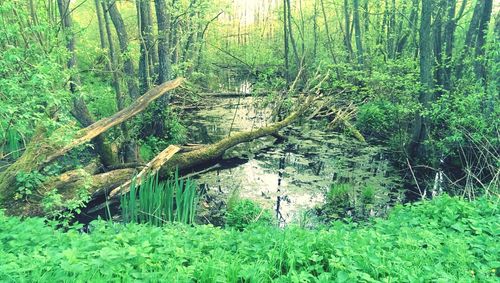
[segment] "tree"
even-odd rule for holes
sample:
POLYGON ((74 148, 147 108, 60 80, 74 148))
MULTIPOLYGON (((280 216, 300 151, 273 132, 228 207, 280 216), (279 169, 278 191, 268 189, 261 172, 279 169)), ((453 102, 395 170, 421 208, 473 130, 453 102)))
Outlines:
POLYGON ((353 18, 354 24, 355 38, 357 53, 357 61, 359 66, 362 66, 364 61, 363 56, 362 38, 361 31, 359 15, 359 0, 354 0, 354 8, 353 6, 354 11, 353 18))
MULTIPOLYGON (((422 0, 422 9, 419 36, 420 56, 419 54, 420 78, 421 88, 419 96, 419 101, 424 109, 428 109, 433 95, 432 56, 431 26, 432 4, 432 0, 422 0)), ((427 139, 429 130, 427 118, 424 117, 422 113, 417 113, 413 127, 412 139, 409 148, 409 153, 412 158, 422 157, 426 154, 424 149, 423 142, 427 139)))
POLYGON ((159 66, 158 83, 162 83, 166 81, 170 78, 170 73, 171 65, 169 53, 170 46, 168 41, 169 23, 169 18, 167 12, 167 6, 165 0, 154 0, 157 20, 158 32, 158 54, 159 66))
MULTIPOLYGON (((72 30, 72 19, 70 13, 70 0, 57 0, 61 19, 61 24, 67 36, 67 48, 70 53, 70 57, 67 63, 68 69, 77 69, 77 64, 75 50, 76 38, 72 30)), ((81 96, 78 89, 81 83, 80 78, 76 71, 71 77, 69 82, 70 90, 73 95, 72 100, 73 103, 71 113, 83 127, 89 126, 94 122, 92 118, 85 102, 81 96)), ((105 143, 104 137, 99 135, 93 139, 93 143, 99 156, 101 161, 104 166, 111 166, 117 161, 110 148, 105 143)))
POLYGON ((144 0, 137 0, 136 3, 138 25, 140 40, 139 78, 140 84, 140 92, 145 93, 150 87, 152 82, 156 80, 151 78, 155 75, 154 67, 157 63, 157 54, 154 49, 153 28, 151 16, 151 12, 150 1, 144 0))
POLYGON ((136 99, 139 95, 139 89, 137 84, 135 68, 132 59, 128 53, 129 49, 129 37, 123 20, 120 13, 117 8, 115 1, 104 0, 107 1, 107 5, 108 11, 118 36, 118 39, 123 60, 123 71, 124 71, 129 95, 132 99, 136 99))
POLYGON ((484 50, 486 39, 488 26, 491 18, 492 10, 492 0, 484 0, 483 8, 481 12, 481 16, 479 22, 475 50, 475 58, 474 67, 475 73, 477 78, 480 79, 485 87, 486 89, 487 83, 487 75, 485 63, 485 50, 484 50))
POLYGON ((107 47, 106 41, 106 37, 105 32, 103 18, 101 7, 100 0, 95 0, 95 5, 97 20, 98 20, 99 36, 100 40, 101 48, 104 49, 107 47))

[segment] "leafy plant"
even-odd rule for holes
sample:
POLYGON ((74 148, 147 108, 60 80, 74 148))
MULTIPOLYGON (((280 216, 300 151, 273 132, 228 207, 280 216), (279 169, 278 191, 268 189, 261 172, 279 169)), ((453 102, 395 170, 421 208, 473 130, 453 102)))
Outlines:
POLYGON ((52 190, 45 194, 42 200, 42 207, 46 217, 48 219, 55 222, 57 225, 61 225, 66 228, 70 227, 75 215, 81 213, 81 209, 84 208, 90 199, 90 195, 87 189, 82 188, 78 191, 77 196, 71 199, 66 199, 55 189, 52 190))
POLYGON ((71 229, 65 232, 46 226, 44 219, 9 217, 0 212, 0 279, 5 282, 40 281, 102 282, 123 281, 168 282, 406 282, 497 282, 500 274, 500 245, 497 240, 500 235, 498 198, 481 198, 472 202, 441 195, 431 201, 396 207, 386 219, 379 219, 367 224, 334 222, 330 228, 312 230, 291 226, 283 229, 271 226, 254 225, 243 230, 215 228, 209 225, 195 226, 172 223, 167 223, 161 227, 131 224, 123 225, 99 220, 91 224, 91 232, 87 234, 71 229))
POLYGON ((256 203, 248 199, 243 199, 228 207, 228 210, 226 214, 226 226, 234 228, 241 231, 251 225, 256 224, 264 224, 266 225, 274 223, 274 219, 270 211, 266 210, 256 203))
POLYGON ((180 179, 177 172, 173 179, 164 182, 160 182, 157 175, 152 175, 147 177, 140 186, 136 186, 134 179, 130 187, 130 193, 121 197, 121 205, 122 217, 124 222, 141 223, 147 223, 159 226, 169 222, 179 222, 187 224, 194 222, 194 218, 196 214, 197 196, 195 183, 189 179, 180 179))
POLYGON ((16 185, 17 185, 15 197, 13 197, 17 200, 22 199, 27 201, 29 197, 31 197, 41 187, 43 183, 46 179, 46 176, 42 174, 38 171, 29 172, 19 171, 16 176, 16 185))
POLYGON ((350 194, 354 192, 349 184, 341 183, 339 184, 335 183, 331 185, 331 186, 328 192, 327 192, 325 205, 323 206, 323 210, 326 215, 328 219, 339 219, 345 217, 350 209, 351 205, 350 194))

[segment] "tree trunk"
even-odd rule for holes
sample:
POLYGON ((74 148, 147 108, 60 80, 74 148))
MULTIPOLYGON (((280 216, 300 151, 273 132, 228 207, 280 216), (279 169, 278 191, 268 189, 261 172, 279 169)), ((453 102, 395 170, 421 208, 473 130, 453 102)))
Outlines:
POLYGON ((459 58, 457 64, 455 71, 455 76, 457 80, 461 79, 463 74, 464 65, 464 61, 470 54, 472 47, 476 40, 482 13, 484 4, 484 1, 478 0, 476 3, 473 13, 466 35, 464 46, 459 58))
MULTIPOLYGON (((422 0, 422 9, 419 40, 420 42, 420 80, 422 87, 419 97, 419 101, 422 105, 424 109, 428 109, 433 95, 432 59, 431 23, 432 7, 432 0, 422 0)), ((409 153, 412 158, 425 156, 425 151, 423 147, 423 143, 427 138, 429 129, 427 119, 420 113, 418 113, 414 122, 412 138, 409 148, 409 153)))
POLYGON ((137 83, 134 65, 133 66, 133 62, 128 53, 129 49, 129 39, 124 22, 119 11, 116 6, 116 2, 107 0, 108 2, 108 11, 114 26, 117 33, 121 52, 123 57, 123 67, 129 95, 132 99, 136 99, 139 95, 139 89, 137 83))
MULTIPOLYGON (((158 34, 158 58, 159 62, 158 75, 158 83, 162 83, 166 81, 170 78, 171 74, 170 49, 170 44, 168 40, 168 36, 170 24, 170 21, 165 0, 155 0, 155 10, 157 18, 158 34)), ((162 138, 167 135, 166 131, 165 122, 167 118, 167 108, 169 104, 169 95, 168 93, 157 101, 148 111, 150 114, 150 118, 143 121, 142 125, 141 134, 142 137, 151 136, 162 138)))
POLYGON ((350 16, 349 9, 348 0, 344 0, 344 16, 345 30, 344 43, 346 47, 346 49, 348 53, 348 62, 350 62, 353 57, 353 51, 351 43, 351 39, 352 39, 350 31, 350 16))
POLYGON ((443 43, 442 39, 443 35, 443 14, 446 9, 446 0, 440 0, 435 7, 436 12, 434 17, 433 28, 433 38, 434 56, 436 65, 435 72, 435 81, 438 87, 435 94, 439 97, 442 93, 442 89, 444 85, 444 79, 443 68, 444 70, 443 61, 443 49, 442 51, 443 43))
MULTIPOLYGON (((321 7, 324 20, 326 36, 327 38, 327 48, 334 64, 337 65, 337 60, 334 52, 333 45, 333 40, 332 40, 329 28, 327 14, 326 16, 326 11, 324 3, 324 0, 320 0, 321 7)), ((337 75, 337 79, 340 79, 340 73, 337 68, 335 68, 337 75)))
POLYGON ((313 18, 313 51, 312 56, 313 60, 316 60, 317 54, 319 37, 318 34, 318 0, 315 0, 314 2, 314 6, 313 11, 314 9, 313 18))
POLYGON ((290 84, 290 78, 289 57, 289 45, 288 38, 287 17, 287 5, 286 0, 283 0, 283 22, 284 42, 284 53, 285 73, 285 77, 287 84, 287 88, 290 84))
MULTIPOLYGON (((93 123, 93 120, 85 102, 78 91, 79 85, 81 84, 79 76, 76 74, 70 77, 70 90, 72 94, 72 108, 71 112, 72 114, 82 126, 86 127, 93 123)), ((76 56, 75 52, 76 38, 73 32, 71 31, 72 27, 72 21, 70 13, 70 0, 58 0, 58 6, 61 18, 61 22, 63 29, 67 34, 68 37, 67 48, 70 53, 70 58, 67 64, 68 69, 77 68, 76 63, 76 56)), ((116 159, 113 154, 111 148, 105 144, 104 137, 98 136, 92 141, 99 156, 102 164, 106 167, 116 163, 116 159)))
POLYGON ((443 61, 443 87, 445 91, 451 91, 452 83, 452 66, 451 68, 453 54, 454 40, 454 35, 456 27, 455 11, 456 9, 456 0, 447 0, 447 20, 446 25, 444 31, 444 35, 445 53, 443 61))
POLYGON ((170 76, 170 65, 169 48, 168 35, 169 21, 167 12, 167 8, 165 0, 155 0, 155 8, 157 20, 158 30, 158 49, 159 71, 158 82, 162 83, 168 80, 170 76))
POLYGON ((361 31, 359 15, 359 0, 354 0, 354 5, 353 10, 354 8, 353 18, 354 24, 355 38, 357 53, 357 61, 360 68, 363 65, 364 61, 363 56, 364 56, 363 52, 361 31))
MULTIPOLYGON (((111 29, 109 15, 107 12, 108 8, 107 7, 106 1, 102 1, 102 5, 104 13, 104 19, 106 31, 107 38, 109 47, 108 53, 110 58, 111 64, 111 69, 113 80, 113 85, 115 92, 115 97, 117 108, 119 111, 125 108, 125 98, 121 88, 120 79, 118 59, 116 55, 111 29)), ((126 121, 120 125, 123 141, 120 147, 120 157, 124 162, 128 162, 132 161, 136 159, 136 153, 132 142, 129 134, 128 127, 126 121)))
POLYGON ((139 68, 138 72, 139 78, 139 89, 141 93, 150 88, 150 75, 151 77, 150 68, 150 63, 147 43, 146 42, 146 38, 149 32, 147 15, 145 16, 146 12, 145 12, 148 1, 137 0, 136 5, 137 19, 140 48, 139 68))
POLYGON ((100 40, 100 44, 102 49, 107 49, 106 38, 104 27, 103 17, 101 9, 100 0, 95 0, 96 16, 97 16, 100 40))
POLYGON ((296 42, 294 36, 293 37, 292 20, 291 7, 290 0, 286 0, 286 4, 288 12, 287 13, 287 17, 288 17, 287 21, 289 34, 290 43, 291 43, 294 54, 294 56, 296 63, 297 68, 300 69, 301 67, 301 61, 298 54, 296 42))
POLYGON ((476 76, 482 83, 485 89, 487 88, 487 77, 485 54, 485 44, 487 35, 487 31, 489 23, 491 18, 492 10, 492 0, 484 0, 483 8, 479 24, 476 44, 475 49, 475 55, 474 68, 476 76))

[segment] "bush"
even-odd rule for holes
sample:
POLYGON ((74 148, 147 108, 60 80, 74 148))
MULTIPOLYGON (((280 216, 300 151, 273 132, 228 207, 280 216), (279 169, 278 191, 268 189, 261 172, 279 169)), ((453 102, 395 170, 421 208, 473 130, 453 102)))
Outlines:
POLYGON ((245 198, 244 200, 240 200, 235 204, 233 206, 229 207, 226 216, 226 225, 241 231, 253 224, 269 224, 273 223, 273 217, 270 212, 254 202, 245 198))
POLYGON ((405 135, 411 118, 411 112, 403 105, 399 105, 386 100, 377 100, 361 105, 359 108, 356 121, 356 125, 359 130, 368 137, 375 138, 379 140, 389 140, 389 143, 398 138, 405 135))

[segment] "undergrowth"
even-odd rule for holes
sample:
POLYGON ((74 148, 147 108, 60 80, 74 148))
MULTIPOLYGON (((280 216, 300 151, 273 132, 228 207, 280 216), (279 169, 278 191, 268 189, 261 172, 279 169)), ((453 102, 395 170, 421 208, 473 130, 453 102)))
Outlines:
POLYGON ((76 229, 64 232, 46 226, 43 219, 35 218, 21 219, 0 214, 0 281, 7 282, 246 282, 498 282, 500 274, 500 232, 498 199, 483 198, 470 202, 446 196, 442 196, 432 200, 405 206, 397 206, 386 219, 376 219, 367 224, 333 222, 332 227, 315 230, 308 230, 293 226, 283 229, 265 225, 249 227, 242 231, 205 226, 192 226, 174 223, 159 227, 137 224, 124 225, 100 221, 93 222, 91 232, 87 234, 80 233, 76 229))

